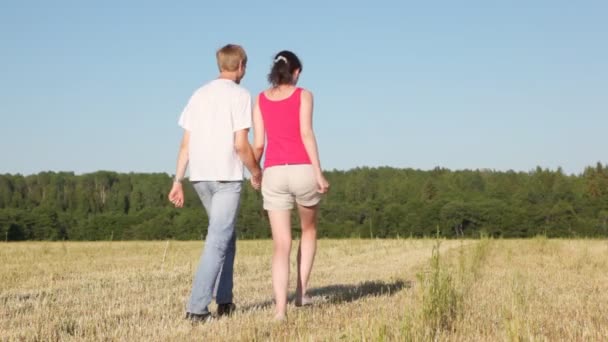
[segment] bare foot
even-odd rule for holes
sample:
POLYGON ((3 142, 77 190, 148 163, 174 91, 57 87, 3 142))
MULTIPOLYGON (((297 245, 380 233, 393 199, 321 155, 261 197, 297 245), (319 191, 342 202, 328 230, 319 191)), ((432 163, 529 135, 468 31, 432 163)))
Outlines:
POLYGON ((296 296, 295 302, 295 306, 299 307, 304 306, 308 306, 313 304, 313 302, 312 298, 307 295, 302 295, 304 296, 296 296))
POLYGON ((273 322, 278 323, 286 322, 287 320, 286 314, 282 313, 279 313, 275 315, 273 319, 273 322))

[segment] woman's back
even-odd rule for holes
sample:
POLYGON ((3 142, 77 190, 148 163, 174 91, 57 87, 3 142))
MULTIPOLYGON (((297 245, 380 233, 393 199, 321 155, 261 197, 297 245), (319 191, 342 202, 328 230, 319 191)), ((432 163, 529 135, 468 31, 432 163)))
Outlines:
POLYGON ((299 164, 311 164, 311 162, 302 140, 300 122, 300 112, 302 88, 296 87, 291 87, 282 91, 270 90, 261 93, 259 97, 259 103, 260 109, 263 119, 267 142, 265 168, 278 165, 299 164))
POLYGON ((298 253, 297 278, 295 305, 300 306, 312 304, 312 299, 307 294, 308 279, 312 268, 316 249, 316 220, 321 194, 328 190, 329 184, 322 174, 315 137, 312 127, 313 97, 311 93, 296 86, 302 67, 300 60, 292 51, 283 50, 276 55, 268 79, 272 87, 259 95, 253 111, 254 135, 254 159, 259 162, 266 149, 265 169, 263 175, 261 187, 264 202, 263 207, 267 210, 273 238, 272 279, 275 302, 275 320, 282 321, 286 320, 289 273, 289 260, 292 240, 291 233, 291 210, 296 206, 300 218, 301 242, 298 253))

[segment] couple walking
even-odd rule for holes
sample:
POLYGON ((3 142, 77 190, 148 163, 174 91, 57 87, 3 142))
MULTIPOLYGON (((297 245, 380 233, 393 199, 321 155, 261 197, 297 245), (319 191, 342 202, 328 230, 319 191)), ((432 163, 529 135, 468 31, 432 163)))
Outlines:
POLYGON ((204 321, 211 317, 208 307, 214 295, 218 306, 217 315, 229 315, 236 307, 233 301, 233 276, 236 241, 235 227, 245 166, 251 174, 251 184, 256 190, 261 188, 265 210, 267 210, 273 237, 272 282, 275 300, 275 320, 286 320, 289 271, 289 258, 291 247, 291 210, 295 207, 299 213, 302 231, 297 262, 296 305, 307 305, 312 301, 306 294, 308 280, 313 264, 316 248, 316 226, 318 206, 322 194, 328 190, 329 184, 322 174, 315 137, 312 126, 313 96, 309 91, 296 86, 302 67, 299 57, 289 51, 281 51, 275 57, 268 79, 271 86, 258 95, 253 107, 250 93, 239 84, 246 72, 247 56, 242 46, 229 44, 218 50, 216 55, 220 76, 201 87, 192 95, 178 122, 184 131, 179 151, 175 178, 168 198, 178 208, 185 204, 182 184, 187 166, 191 181, 209 217, 208 231, 203 252, 194 279, 185 317, 194 321, 204 321), (248 139, 248 133, 253 124, 254 142, 252 147, 248 139), (264 171, 259 163, 265 150, 264 171))

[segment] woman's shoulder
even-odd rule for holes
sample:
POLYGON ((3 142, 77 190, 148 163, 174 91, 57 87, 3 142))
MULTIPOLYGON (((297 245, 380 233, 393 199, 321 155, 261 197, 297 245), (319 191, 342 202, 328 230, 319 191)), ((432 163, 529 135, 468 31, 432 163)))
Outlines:
POLYGON ((305 98, 312 99, 313 97, 313 95, 311 91, 305 88, 299 87, 298 89, 301 93, 301 98, 305 98))
POLYGON ((265 89, 260 92, 259 93, 257 97, 259 98, 263 98, 271 100, 272 96, 272 94, 273 88, 271 87, 265 89))
POLYGON ((312 93, 309 89, 302 87, 297 87, 297 89, 303 93, 307 93, 312 94, 312 93))
POLYGON ((257 98, 258 100, 262 99, 267 100, 273 102, 280 102, 295 98, 298 98, 303 96, 308 98, 312 98, 312 93, 308 90, 304 88, 299 87, 295 87, 289 95, 284 98, 280 99, 274 99, 273 91, 276 91, 276 89, 272 87, 265 89, 258 94, 257 98))

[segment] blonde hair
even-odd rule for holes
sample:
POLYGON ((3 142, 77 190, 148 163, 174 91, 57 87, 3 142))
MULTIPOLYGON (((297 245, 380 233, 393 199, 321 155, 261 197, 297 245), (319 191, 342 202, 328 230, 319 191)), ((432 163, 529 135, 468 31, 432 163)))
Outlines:
POLYGON ((228 44, 217 50, 216 55, 217 62, 220 72, 223 71, 233 72, 238 70, 239 65, 246 66, 247 60, 247 56, 244 49, 241 46, 233 44, 228 44))

